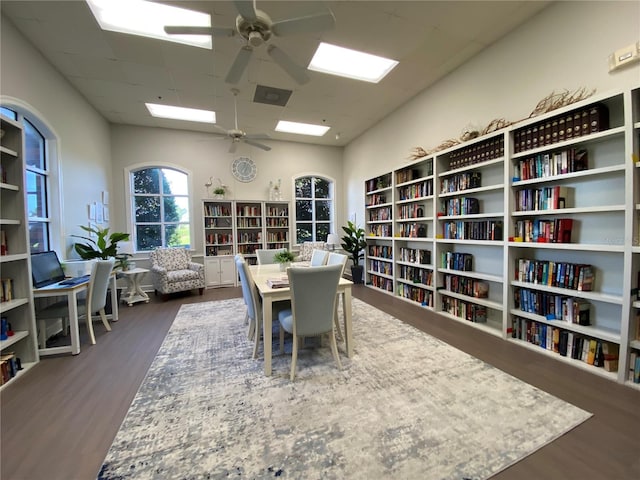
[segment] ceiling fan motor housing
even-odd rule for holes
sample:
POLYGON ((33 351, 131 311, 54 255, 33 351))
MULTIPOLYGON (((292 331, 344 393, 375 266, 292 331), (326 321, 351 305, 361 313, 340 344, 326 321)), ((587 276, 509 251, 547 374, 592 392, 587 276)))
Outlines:
POLYGON ((236 28, 240 35, 247 40, 249 45, 253 47, 258 47, 269 40, 271 36, 271 30, 272 22, 269 16, 261 10, 256 10, 256 17, 255 21, 249 21, 240 15, 237 16, 236 21, 236 28))

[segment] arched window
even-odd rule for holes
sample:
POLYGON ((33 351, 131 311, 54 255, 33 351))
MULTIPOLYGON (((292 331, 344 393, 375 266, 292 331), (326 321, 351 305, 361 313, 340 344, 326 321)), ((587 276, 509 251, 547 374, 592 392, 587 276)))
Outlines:
POLYGON ((179 246, 187 248, 191 248, 191 237, 189 175, 175 168, 156 166, 147 166, 133 169, 129 172, 131 208, 133 222, 134 242, 137 251, 150 251, 157 247, 179 246))
POLYGON ((318 176, 303 176, 295 179, 296 244, 300 244, 306 241, 326 241, 328 234, 335 231, 334 220, 334 181, 318 176))
POLYGON ((25 180, 27 207, 27 213, 29 224, 29 241, 31 253, 40 252, 55 249, 56 243, 51 218, 58 216, 52 212, 53 206, 58 204, 52 200, 57 197, 58 188, 56 182, 52 181, 55 159, 55 139, 53 135, 43 122, 24 108, 4 105, 0 109, 2 114, 21 123, 23 127, 25 142, 24 158, 25 162, 25 180))

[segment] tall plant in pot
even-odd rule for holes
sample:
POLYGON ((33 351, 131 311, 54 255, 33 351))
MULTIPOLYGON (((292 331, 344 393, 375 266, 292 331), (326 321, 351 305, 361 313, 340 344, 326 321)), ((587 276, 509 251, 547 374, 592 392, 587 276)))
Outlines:
POLYGON ((341 226, 346 235, 342 237, 342 247, 349 255, 352 261, 351 269, 353 282, 356 283, 363 283, 363 267, 360 263, 360 259, 364 258, 364 250, 366 247, 365 230, 355 225, 355 223, 348 221, 347 226, 341 226))

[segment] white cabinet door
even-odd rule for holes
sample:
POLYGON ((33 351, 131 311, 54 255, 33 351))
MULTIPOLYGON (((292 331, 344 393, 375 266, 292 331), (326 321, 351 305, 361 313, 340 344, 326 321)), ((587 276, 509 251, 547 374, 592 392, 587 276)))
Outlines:
POLYGON ((205 278, 207 287, 234 286, 236 277, 234 257, 214 257, 212 258, 206 258, 204 262, 205 268, 205 278))
POLYGON ((225 257, 219 259, 220 263, 220 285, 235 285, 236 279, 236 271, 235 262, 233 257, 225 257))

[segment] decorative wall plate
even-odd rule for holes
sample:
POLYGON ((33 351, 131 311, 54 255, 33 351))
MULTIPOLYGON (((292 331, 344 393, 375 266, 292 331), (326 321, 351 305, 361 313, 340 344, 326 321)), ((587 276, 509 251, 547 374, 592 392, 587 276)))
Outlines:
POLYGON ((245 157, 239 157, 233 161, 232 166, 232 173, 235 178, 239 181, 247 183, 252 181, 256 178, 257 174, 257 167, 252 159, 245 157))

